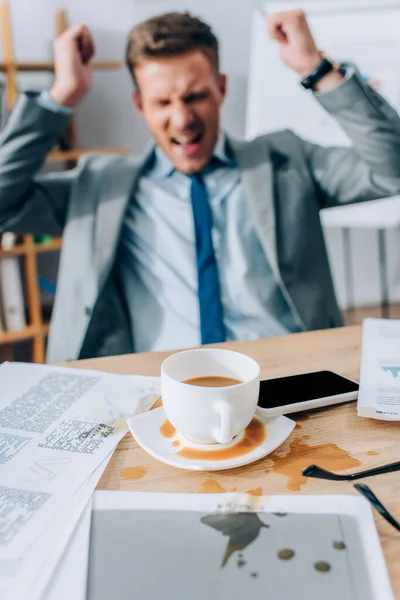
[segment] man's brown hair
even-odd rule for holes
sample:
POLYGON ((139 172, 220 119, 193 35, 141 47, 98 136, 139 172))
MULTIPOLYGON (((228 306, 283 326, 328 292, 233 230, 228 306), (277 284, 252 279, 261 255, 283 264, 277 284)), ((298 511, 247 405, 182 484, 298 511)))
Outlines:
POLYGON ((210 26, 198 18, 186 13, 172 12, 151 18, 133 27, 129 34, 126 55, 126 63, 137 88, 137 83, 135 75, 135 68, 144 60, 159 57, 164 57, 182 54, 195 50, 200 50, 208 57, 216 71, 219 72, 219 52, 218 41, 210 26))

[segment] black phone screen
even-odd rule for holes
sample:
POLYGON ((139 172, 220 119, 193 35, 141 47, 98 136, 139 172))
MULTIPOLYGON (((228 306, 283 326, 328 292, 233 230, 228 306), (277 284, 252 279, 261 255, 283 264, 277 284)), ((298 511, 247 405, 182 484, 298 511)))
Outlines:
POLYGON ((309 373, 267 380, 261 380, 258 406, 265 409, 299 403, 326 397, 339 395, 358 391, 360 385, 330 371, 318 371, 320 372, 309 373))

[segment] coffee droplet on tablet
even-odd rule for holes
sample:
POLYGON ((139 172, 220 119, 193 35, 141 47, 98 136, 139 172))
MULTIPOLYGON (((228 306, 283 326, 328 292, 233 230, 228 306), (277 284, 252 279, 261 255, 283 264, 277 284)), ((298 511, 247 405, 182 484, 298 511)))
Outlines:
POLYGON ((340 541, 335 541, 334 540, 333 545, 334 548, 339 550, 346 549, 346 546, 344 542, 340 541))
POLYGON ((160 427, 160 432, 163 437, 167 438, 171 438, 175 436, 176 434, 176 430, 168 420, 166 420, 160 427))
POLYGON ((289 560, 293 558, 295 554, 295 552, 291 549, 283 549, 278 552, 278 557, 282 560, 289 560))
POLYGON ((314 566, 317 571, 322 572, 327 572, 331 570, 330 564, 324 561, 320 561, 316 563, 315 564, 314 566))

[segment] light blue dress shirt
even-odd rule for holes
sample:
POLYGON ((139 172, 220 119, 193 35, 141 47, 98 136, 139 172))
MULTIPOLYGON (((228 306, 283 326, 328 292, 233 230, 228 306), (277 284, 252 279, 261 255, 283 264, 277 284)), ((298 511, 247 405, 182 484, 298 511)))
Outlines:
MULTIPOLYGON (((175 349, 201 344, 196 259, 195 236, 190 195, 190 177, 175 170, 172 164, 160 148, 156 148, 133 193, 123 224, 118 258, 132 327, 134 349, 139 352, 175 349)), ((208 191, 213 220, 212 238, 219 270, 226 334, 226 340, 246 340, 285 334, 301 330, 273 275, 258 238, 245 196, 239 170, 228 152, 226 136, 221 134, 211 162, 205 173, 205 181, 208 191)))
MULTIPOLYGON (((160 148, 156 148, 138 181, 125 215, 117 258, 123 288, 130 317, 133 345, 136 352, 160 351, 200 345, 200 320, 197 287, 197 275, 195 237, 190 195, 190 179, 185 174, 178 172, 160 148)), ((247 340, 281 335, 302 330, 288 305, 262 249, 246 199, 240 173, 229 150, 226 136, 221 133, 205 177, 213 219, 212 237, 219 270, 226 340, 247 340)), ((38 101, 47 109, 56 110, 52 99, 42 95, 38 101)))

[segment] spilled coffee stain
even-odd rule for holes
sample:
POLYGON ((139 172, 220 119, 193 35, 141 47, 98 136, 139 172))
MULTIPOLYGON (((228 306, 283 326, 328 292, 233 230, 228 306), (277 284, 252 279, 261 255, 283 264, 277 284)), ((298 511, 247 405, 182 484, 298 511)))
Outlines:
POLYGON ((222 561, 221 567, 225 566, 233 553, 238 552, 238 562, 244 563, 242 551, 255 541, 263 528, 269 528, 269 525, 265 523, 254 513, 237 513, 221 514, 209 514, 201 518, 201 522, 220 532, 229 538, 222 561))
POLYGON ((333 543, 333 547, 338 550, 341 550, 346 549, 346 546, 344 542, 340 541, 334 541, 333 543))
POLYGON ((172 446, 175 447, 179 447, 180 445, 180 441, 178 440, 174 440, 176 441, 172 442, 172 446))
POLYGON ((330 564, 324 561, 320 561, 316 563, 315 562, 314 567, 315 569, 320 572, 329 572, 331 568, 330 564))
POLYGON ((155 402, 152 406, 151 408, 153 409, 158 408, 163 406, 162 399, 161 395, 155 402))
POLYGON ((366 453, 370 456, 378 456, 379 454, 379 452, 375 451, 369 451, 366 453))
POLYGON ((253 496, 251 494, 248 503, 250 506, 252 511, 256 512, 260 512, 263 511, 263 506, 264 502, 262 496, 253 496))
POLYGON ((176 430, 168 420, 166 420, 160 427, 160 432, 162 436, 169 439, 170 438, 174 437, 176 434, 176 430))
POLYGON ((295 552, 291 549, 286 549, 288 548, 284 549, 283 549, 278 552, 278 558, 282 560, 288 560, 292 559, 295 555, 295 552))
POLYGON ((213 479, 208 479, 202 483, 202 488, 200 492, 201 493, 225 493, 227 490, 222 487, 219 483, 219 482, 213 479))
POLYGON ((350 453, 340 448, 333 443, 329 443, 313 446, 308 445, 305 440, 300 438, 291 442, 288 454, 274 458, 273 454, 270 459, 274 460, 273 467, 274 472, 288 477, 287 488, 291 491, 299 491, 303 485, 307 482, 307 478, 302 475, 302 471, 311 464, 315 464, 328 470, 339 471, 357 467, 361 464, 359 460, 350 456, 350 453))
POLYGON ((266 428, 262 422, 254 418, 245 430, 242 437, 237 443, 230 446, 226 446, 221 448, 217 447, 205 450, 197 448, 185 447, 176 454, 186 459, 197 460, 222 461, 227 460, 243 456, 252 452, 263 443, 266 437, 266 428))
POLYGON ((127 467, 122 471, 121 476, 123 480, 127 480, 134 481, 141 479, 143 477, 147 474, 147 469, 143 467, 127 467))
POLYGON ((262 488, 260 487, 258 487, 252 490, 248 490, 247 493, 253 496, 258 496, 256 497, 262 496, 262 488))

